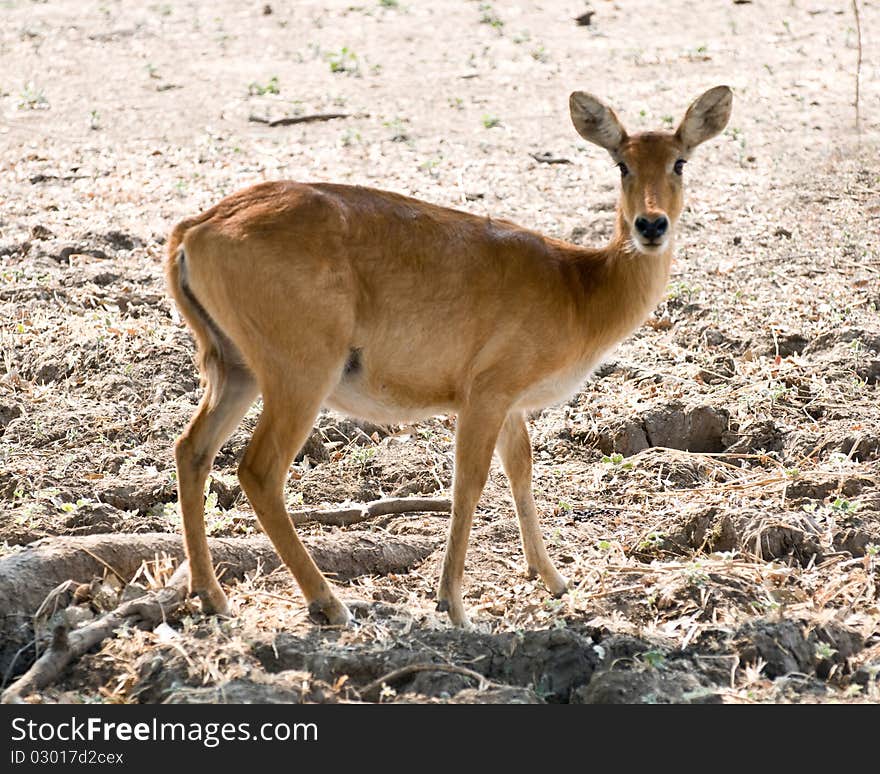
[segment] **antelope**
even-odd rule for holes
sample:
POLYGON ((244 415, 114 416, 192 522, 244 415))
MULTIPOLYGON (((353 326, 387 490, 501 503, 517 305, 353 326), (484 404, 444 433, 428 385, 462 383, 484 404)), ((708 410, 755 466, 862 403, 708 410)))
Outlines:
POLYGON ((663 295, 670 271, 676 225, 683 209, 683 167, 695 147, 723 131, 731 114, 732 92, 717 85, 692 102, 676 131, 628 134, 615 113, 594 95, 578 91, 570 94, 570 116, 579 135, 607 151, 621 171, 621 187, 613 237, 604 248, 581 247, 490 217, 482 217, 372 188, 328 183, 264 182, 228 196, 211 209, 176 224, 169 238, 166 271, 169 291, 196 340, 204 394, 196 412, 174 446, 191 592, 200 596, 205 613, 231 613, 212 564, 204 522, 204 485, 216 454, 259 394, 263 400, 262 414, 238 468, 239 481, 263 528, 299 585, 313 619, 333 625, 347 625, 351 616, 303 546, 286 511, 283 491, 289 468, 323 406, 378 423, 403 423, 442 413, 457 413, 451 518, 436 602, 456 626, 469 626, 462 595, 465 556, 474 513, 496 449, 512 491, 528 572, 559 597, 568 583, 552 562, 542 537, 532 487, 532 454, 525 414, 571 397, 602 357, 644 321, 663 295))

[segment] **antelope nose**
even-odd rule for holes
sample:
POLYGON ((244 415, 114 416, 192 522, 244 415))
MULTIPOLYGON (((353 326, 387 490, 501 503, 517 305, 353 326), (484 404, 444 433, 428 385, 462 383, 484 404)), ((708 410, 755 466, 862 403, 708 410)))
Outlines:
POLYGON ((636 229, 641 235, 647 239, 652 240, 662 236, 667 231, 669 224, 668 218, 664 215, 662 215, 652 219, 642 216, 637 217, 634 224, 636 229))

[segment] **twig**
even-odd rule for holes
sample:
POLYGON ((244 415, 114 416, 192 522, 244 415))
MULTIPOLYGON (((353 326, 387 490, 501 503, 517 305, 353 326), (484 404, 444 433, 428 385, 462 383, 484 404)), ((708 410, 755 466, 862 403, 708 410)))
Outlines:
POLYGON ((626 592, 644 590, 644 585, 639 584, 606 590, 602 592, 597 592, 581 596, 581 599, 592 600, 603 598, 617 594, 626 592))
POLYGON ((0 685, 0 689, 5 688, 5 687, 13 673, 15 665, 19 658, 24 652, 34 646, 36 652, 37 643, 36 638, 34 638, 18 649, 11 660, 4 674, 2 684, 0 685))
POLYGON ((571 160, 563 157, 558 157, 548 152, 543 152, 539 153, 530 153, 529 155, 539 163, 554 164, 572 164, 571 160))
POLYGON ((374 695, 377 700, 383 685, 397 682, 412 674, 430 671, 460 674, 471 678, 477 681, 479 690, 484 690, 492 684, 486 677, 475 671, 462 666, 446 664, 426 664, 411 664, 392 671, 370 683, 359 692, 364 700, 371 701, 370 697, 374 695))
POLYGON ((142 626, 151 629, 163 621, 168 614, 180 606, 187 597, 188 581, 188 564, 183 562, 164 588, 140 598, 125 602, 92 623, 70 632, 62 626, 56 629, 51 645, 26 673, 3 692, 0 703, 22 703, 23 697, 52 683, 63 671, 70 662, 113 635, 115 631, 125 624, 142 626))
POLYGON ((32 184, 40 183, 52 180, 69 181, 83 179, 88 179, 89 175, 73 175, 61 176, 48 174, 38 174, 29 178, 29 182, 32 184))
POLYGON ((121 583, 125 584, 126 580, 124 576, 111 565, 99 556, 87 548, 80 548, 97 561, 116 576, 116 577, 121 583))
POLYGON ((290 117, 285 117, 272 120, 255 115, 250 115, 248 120, 252 122, 265 124, 271 127, 284 126, 305 123, 326 121, 350 117, 352 115, 347 113, 321 113, 290 117))
POLYGON ((313 522, 335 526, 346 526, 384 515, 426 512, 438 512, 447 514, 451 512, 450 500, 413 498, 389 498, 372 501, 364 505, 356 505, 350 508, 330 510, 306 510, 291 512, 290 517, 295 525, 313 522))
MULTIPOLYGON (((743 490, 759 486, 767 486, 785 482, 790 480, 782 476, 769 478, 754 479, 743 482, 725 484, 715 487, 700 487, 690 488, 686 490, 688 494, 697 493, 717 493, 725 491, 743 490)), ((683 494, 681 490, 675 490, 654 492, 652 496, 661 497, 679 497, 683 494)))
POLYGON ((857 49, 858 47, 856 78, 855 81, 855 104, 856 126, 857 135, 860 139, 861 130, 860 113, 860 87, 862 60, 862 40, 861 33, 860 14, 858 0, 852 0, 852 5, 855 18, 857 38, 857 49))

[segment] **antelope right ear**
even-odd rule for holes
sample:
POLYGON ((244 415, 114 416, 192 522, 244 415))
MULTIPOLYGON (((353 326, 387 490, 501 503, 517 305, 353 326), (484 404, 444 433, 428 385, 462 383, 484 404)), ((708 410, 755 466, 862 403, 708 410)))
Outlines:
POLYGON ((583 138, 602 147, 614 156, 623 144, 627 138, 627 133, 613 110, 597 98, 589 93, 577 91, 570 95, 569 103, 571 117, 575 128, 583 138))

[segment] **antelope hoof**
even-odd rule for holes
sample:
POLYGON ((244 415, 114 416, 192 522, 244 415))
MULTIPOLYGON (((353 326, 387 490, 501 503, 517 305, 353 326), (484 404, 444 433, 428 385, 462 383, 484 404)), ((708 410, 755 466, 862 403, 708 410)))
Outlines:
POLYGON ((226 596, 218 584, 214 587, 195 590, 195 592, 201 600, 202 610, 205 615, 216 615, 226 617, 231 617, 233 613, 226 596))
POLYGON ((343 627, 351 625, 353 621, 351 614, 346 605, 334 597, 327 600, 314 600, 308 604, 308 609, 309 615, 312 620, 320 625, 343 626, 343 627))
POLYGON ((466 631, 473 629, 472 625, 469 618, 463 608, 458 611, 454 612, 451 608, 449 612, 450 622, 456 627, 466 631))
POLYGON ((556 572, 554 576, 546 580, 545 579, 545 584, 552 596, 556 598, 562 597, 565 594, 569 587, 569 581, 563 576, 557 572, 556 572))
POLYGON ((455 626, 464 629, 471 629, 472 627, 463 605, 460 601, 454 602, 448 599, 439 599, 436 608, 438 612, 444 612, 448 613, 451 623, 455 626))

